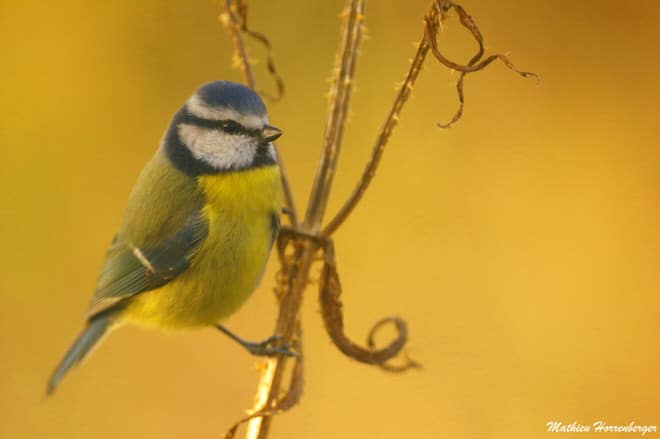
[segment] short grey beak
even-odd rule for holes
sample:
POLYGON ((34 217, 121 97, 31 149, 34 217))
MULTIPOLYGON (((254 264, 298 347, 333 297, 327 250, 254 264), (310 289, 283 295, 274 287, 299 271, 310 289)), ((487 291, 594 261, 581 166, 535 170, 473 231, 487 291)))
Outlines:
POLYGON ((279 138, 283 133, 280 129, 273 126, 268 125, 264 125, 261 133, 261 137, 264 142, 271 142, 279 138))

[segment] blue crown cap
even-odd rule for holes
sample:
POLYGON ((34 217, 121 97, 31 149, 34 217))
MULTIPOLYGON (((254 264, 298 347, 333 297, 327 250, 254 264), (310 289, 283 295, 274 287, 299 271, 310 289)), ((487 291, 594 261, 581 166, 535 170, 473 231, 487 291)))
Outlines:
POLYGON ((266 108, 262 100, 254 91, 242 84, 226 81, 219 80, 202 85, 197 91, 197 94, 208 106, 216 108, 231 108, 242 114, 247 115, 265 116, 267 112, 266 108))

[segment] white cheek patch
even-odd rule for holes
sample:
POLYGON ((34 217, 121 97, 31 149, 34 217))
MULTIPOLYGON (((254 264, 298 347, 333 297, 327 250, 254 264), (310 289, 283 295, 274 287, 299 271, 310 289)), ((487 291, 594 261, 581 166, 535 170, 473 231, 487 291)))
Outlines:
POLYGON ((239 135, 231 135, 218 130, 200 127, 188 124, 179 124, 177 128, 179 137, 195 158, 204 162, 217 169, 240 169, 248 167, 252 164, 257 151, 257 144, 251 137, 239 135))
POLYGON ((262 117, 254 115, 244 115, 239 113, 235 110, 230 108, 212 108, 207 105, 195 94, 187 101, 186 105, 189 112, 195 116, 203 119, 212 120, 233 120, 249 129, 262 129, 264 125, 268 123, 268 118, 265 116, 262 117))

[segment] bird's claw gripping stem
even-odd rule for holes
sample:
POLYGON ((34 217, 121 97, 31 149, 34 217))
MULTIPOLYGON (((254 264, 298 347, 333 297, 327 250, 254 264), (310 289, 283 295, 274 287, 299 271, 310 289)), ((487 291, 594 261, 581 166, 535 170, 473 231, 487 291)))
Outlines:
POLYGON ((299 357, 301 355, 291 350, 288 344, 277 345, 282 338, 280 335, 274 335, 260 342, 249 342, 239 337, 222 325, 216 325, 216 328, 244 347, 246 349, 253 355, 260 356, 267 356, 271 357, 280 355, 292 357, 299 357))

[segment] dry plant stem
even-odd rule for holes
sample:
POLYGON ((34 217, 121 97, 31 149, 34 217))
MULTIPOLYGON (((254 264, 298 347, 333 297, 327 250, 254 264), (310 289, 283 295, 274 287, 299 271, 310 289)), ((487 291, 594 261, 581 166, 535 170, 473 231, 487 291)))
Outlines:
POLYGON ((305 229, 314 233, 319 230, 328 200, 339 154, 349 107, 359 45, 361 40, 364 5, 361 0, 351 0, 346 13, 346 23, 343 29, 342 42, 337 55, 329 98, 330 103, 322 148, 322 155, 311 190, 310 199, 304 224, 305 229))
MULTIPOLYGON (((304 377, 303 363, 302 358, 295 358, 294 364, 286 394, 274 403, 268 404, 268 399, 270 395, 270 388, 265 387, 259 388, 256 397, 255 406, 259 409, 253 409, 249 415, 235 423, 225 435, 225 439, 232 439, 240 425, 246 422, 249 422, 246 432, 246 438, 267 437, 270 425, 270 417, 291 408, 296 405, 299 401, 303 391, 304 377)), ((302 355, 302 345, 301 341, 302 333, 300 321, 295 322, 293 342, 292 347, 302 355)), ((274 379, 274 373, 278 372, 274 366, 275 362, 268 362, 262 372, 262 377, 270 377, 270 381, 274 379)))
MULTIPOLYGON (((283 260, 284 282, 279 286, 280 290, 279 313, 275 333, 283 336, 283 341, 287 342, 291 340, 294 334, 301 334, 299 314, 303 293, 308 283, 310 270, 317 248, 310 243, 293 241, 294 250, 293 254, 288 261, 283 260)), ((287 365, 288 358, 283 356, 268 359, 265 367, 261 374, 257 392, 258 400, 255 409, 256 416, 249 421, 245 438, 256 439, 263 439, 267 437, 272 420, 271 413, 266 413, 269 409, 277 412, 285 410, 293 405, 282 406, 282 402, 291 399, 298 400, 289 394, 293 391, 299 396, 302 391, 302 377, 292 376, 292 383, 296 386, 289 386, 288 392, 283 398, 278 400, 287 365), (298 392, 294 387, 301 387, 298 392), (265 416, 260 416, 261 412, 265 416)), ((283 246, 290 245, 285 241, 287 237, 282 239, 283 246)), ((296 362, 302 364, 303 358, 297 358, 296 362)))
POLYGON ((291 225, 296 226, 298 225, 298 218, 292 191, 289 182, 283 160, 279 152, 279 148, 275 147, 279 165, 281 176, 281 180, 283 188, 285 207, 286 205, 286 213, 289 218, 291 225))
POLYGON ((233 6, 235 23, 236 23, 240 31, 248 35, 259 42, 265 47, 267 52, 266 56, 267 64, 267 69, 274 80, 275 80, 277 88, 277 96, 272 96, 262 91, 259 93, 271 100, 277 101, 277 100, 281 99, 284 93, 284 83, 282 79, 278 74, 275 66, 272 54, 272 46, 268 38, 262 33, 254 31, 249 28, 247 23, 248 9, 247 0, 236 0, 235 6, 233 6))
MULTIPOLYGON (((283 231, 278 238, 279 253, 282 266, 277 289, 280 300, 280 310, 275 332, 283 337, 283 341, 288 341, 294 332, 300 333, 300 321, 298 315, 303 293, 308 283, 310 269, 318 249, 324 250, 324 256, 331 261, 334 268, 334 253, 330 251, 332 243, 317 235, 328 199, 347 115, 361 33, 363 14, 363 2, 359 0, 350 0, 345 16, 341 45, 337 56, 330 96, 329 118, 326 126, 321 159, 313 186, 309 205, 302 230, 295 228, 283 231), (292 254, 287 256, 286 247, 294 248, 292 254)), ((244 420, 249 420, 246 437, 251 439, 266 438, 272 421, 272 415, 293 406, 302 393, 302 386, 301 359, 296 359, 291 380, 284 397, 279 398, 288 359, 284 357, 277 357, 269 360, 261 375, 255 412, 244 420)), ((328 301, 323 313, 334 317, 327 326, 336 345, 355 359, 373 364, 381 363, 397 354, 403 346, 407 338, 406 324, 399 320, 395 323, 400 332, 399 337, 392 345, 382 350, 360 348, 344 336, 339 294, 334 288, 338 283, 338 275, 334 270, 333 281, 324 291, 332 291, 333 301, 328 301), (345 345, 354 348, 346 350, 345 345)), ((236 424, 230 433, 235 432, 236 424)))
POLYGON ((459 5, 447 0, 438 0, 426 17, 425 39, 429 42, 434 55, 442 64, 461 73, 456 85, 459 102, 459 107, 449 122, 436 124, 441 128, 449 128, 462 117, 464 105, 464 92, 463 88, 464 78, 468 74, 483 70, 494 61, 499 60, 509 69, 524 77, 534 78, 539 85, 541 80, 537 74, 518 70, 506 55, 494 54, 482 60, 484 53, 483 37, 472 17, 459 5), (446 58, 440 51, 437 42, 437 35, 440 24, 445 18, 447 13, 450 9, 454 9, 457 13, 462 26, 468 29, 478 44, 479 48, 477 52, 470 60, 467 65, 458 64, 446 58))
POLYGON ((246 46, 241 34, 241 22, 239 16, 241 15, 240 8, 245 4, 240 1, 236 2, 232 0, 224 0, 222 3, 222 13, 220 16, 221 23, 228 29, 233 48, 234 48, 233 65, 240 70, 246 85, 252 89, 256 89, 256 83, 253 71, 250 64, 246 46))
MULTIPOLYGON (((340 298, 342 292, 336 262, 334 244, 331 239, 287 227, 283 227, 280 231, 280 239, 282 243, 298 239, 310 242, 323 252, 323 266, 319 282, 319 298, 322 316, 327 332, 335 346, 343 353, 354 360, 368 364, 376 365, 387 371, 394 372, 402 372, 411 368, 422 367, 408 357, 404 363, 397 365, 390 365, 386 363, 399 354, 407 342, 408 336, 408 330, 405 321, 397 317, 387 317, 381 320, 371 329, 367 341, 368 347, 364 348, 352 341, 346 334, 344 330, 343 305, 340 298), (387 324, 393 324, 398 334, 386 347, 378 349, 375 344, 375 337, 378 331, 387 324)), ((280 250, 280 259, 285 261, 286 259, 280 250)))
POLYGON ((521 71, 516 68, 507 57, 501 54, 496 54, 480 60, 484 53, 483 38, 476 24, 470 15, 459 5, 447 0, 435 0, 425 18, 425 32, 416 54, 378 137, 373 147, 371 156, 356 187, 347 200, 337 213, 323 229, 322 235, 331 236, 347 218, 361 199, 374 176, 387 143, 394 128, 398 122, 402 108, 408 99, 429 50, 431 50, 438 61, 442 64, 461 73, 457 83, 457 91, 459 99, 459 107, 449 123, 437 125, 446 129, 461 118, 464 104, 463 83, 465 75, 482 70, 496 60, 502 61, 508 68, 524 77, 534 77, 539 83, 539 77, 535 73, 521 71), (474 55, 466 66, 447 59, 440 51, 437 40, 441 22, 447 18, 447 13, 452 9, 456 10, 461 24, 469 30, 479 45, 478 53, 474 55))
MULTIPOLYGON (((280 306, 275 332, 298 351, 302 353, 302 331, 299 313, 304 292, 309 282, 309 272, 319 251, 323 252, 323 267, 319 284, 319 295, 323 319, 328 333, 335 345, 349 357, 368 364, 375 364, 388 371, 399 372, 420 365, 406 357, 403 364, 394 365, 385 363, 401 352, 407 340, 407 328, 404 321, 396 317, 383 318, 369 332, 366 349, 352 342, 344 333, 340 283, 331 236, 344 222, 361 199, 374 176, 385 148, 429 52, 442 64, 461 73, 457 86, 460 105, 450 124, 459 119, 463 108, 463 80, 465 75, 481 70, 496 60, 501 60, 507 67, 524 76, 537 76, 532 73, 518 71, 505 56, 497 54, 481 59, 484 53, 482 36, 473 20, 462 7, 447 0, 435 0, 425 18, 425 31, 409 70, 373 147, 371 156, 353 193, 326 227, 321 227, 337 163, 349 106, 363 17, 363 0, 349 0, 344 16, 341 45, 336 60, 330 96, 329 115, 324 135, 321 158, 314 181, 306 214, 301 225, 298 220, 286 175, 282 173, 288 215, 293 226, 281 230, 277 243, 281 266, 275 291, 280 306), (437 38, 441 23, 451 8, 457 11, 461 24, 468 29, 479 44, 479 50, 465 66, 444 57, 439 49, 437 38), (393 324, 399 334, 387 347, 377 349, 375 341, 375 334, 387 324, 393 324)), ((245 422, 249 422, 245 437, 252 439, 265 439, 268 435, 273 416, 296 405, 301 396, 303 387, 303 358, 294 358, 288 385, 283 384, 287 374, 288 357, 279 356, 268 360, 262 369, 253 411, 230 429, 225 437, 233 438, 238 427, 245 422)), ((255 81, 242 35, 247 34, 264 44, 268 51, 268 70, 275 79, 281 92, 283 87, 272 62, 270 44, 265 35, 247 29, 247 0, 223 0, 221 20, 229 31, 235 52, 234 60, 248 85, 255 89, 255 81)))
MULTIPOLYGON (((256 82, 243 37, 241 32, 246 32, 255 38, 259 39, 268 49, 268 69, 275 79, 277 83, 280 97, 284 89, 282 80, 277 74, 271 57, 270 48, 270 44, 267 39, 258 33, 248 30, 245 23, 247 11, 247 5, 244 0, 223 0, 221 4, 222 10, 220 17, 220 21, 228 30, 234 51, 233 59, 233 63, 240 71, 243 77, 245 84, 252 89, 256 89, 256 82)), ((290 219, 292 225, 298 225, 297 213, 294 200, 293 195, 281 156, 277 147, 276 150, 280 167, 281 177, 287 214, 290 219)))
MULTIPOLYGON (((330 106, 331 110, 324 140, 323 157, 316 175, 304 224, 309 229, 318 231, 328 198, 330 185, 333 176, 347 112, 358 46, 360 39, 363 4, 362 0, 353 0, 349 3, 343 34, 343 42, 337 58, 337 75, 334 83, 330 106)), ((278 244, 283 251, 280 251, 284 281, 280 289, 280 307, 275 333, 282 336, 284 342, 289 341, 300 324, 299 313, 303 293, 308 283, 310 269, 318 247, 313 241, 301 239, 293 239, 285 234, 278 237, 278 244), (287 259, 285 250, 288 245, 292 245, 294 249, 291 258, 287 259)), ((288 397, 278 400, 288 358, 280 356, 268 360, 266 367, 261 375, 258 391, 260 405, 255 406, 257 412, 273 408, 279 410, 283 409, 281 402, 288 397)), ((252 439, 263 439, 267 437, 272 420, 272 416, 259 416, 249 421, 246 437, 252 439)), ((293 391, 290 385, 287 395, 293 391)))
POLYGON ((394 128, 398 122, 401 111, 410 96, 414 84, 420 72, 430 46, 423 39, 420 43, 414 58, 404 81, 401 86, 391 109, 381 130, 372 150, 371 156, 365 168, 358 184, 349 198, 339 211, 323 230, 322 235, 327 236, 332 235, 337 229, 348 217, 360 200, 364 194, 374 176, 388 141, 394 128))
MULTIPOLYGON (((302 294, 308 283, 308 274, 317 247, 311 246, 304 241, 291 240, 289 235, 282 235, 277 242, 278 252, 282 266, 276 288, 280 311, 276 327, 276 333, 282 336, 284 340, 290 341, 296 352, 302 354, 302 330, 298 315, 302 299, 302 294)), ((268 359, 262 369, 254 407, 247 416, 235 423, 225 435, 225 439, 232 439, 240 425, 247 422, 246 438, 266 438, 269 432, 272 416, 296 405, 302 395, 303 385, 303 357, 292 358, 294 365, 285 395, 279 397, 286 369, 287 357, 281 356, 268 359)))

